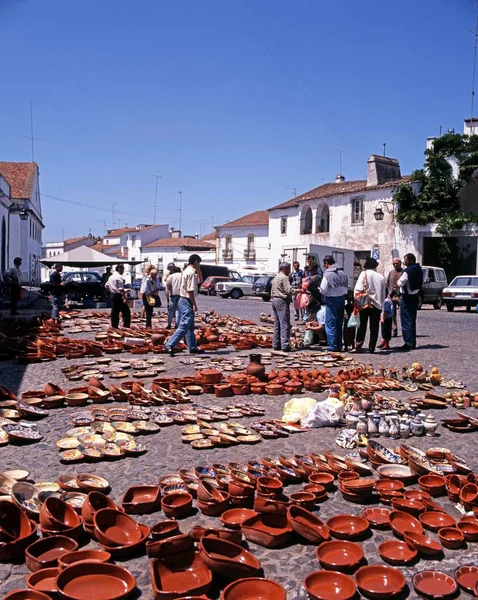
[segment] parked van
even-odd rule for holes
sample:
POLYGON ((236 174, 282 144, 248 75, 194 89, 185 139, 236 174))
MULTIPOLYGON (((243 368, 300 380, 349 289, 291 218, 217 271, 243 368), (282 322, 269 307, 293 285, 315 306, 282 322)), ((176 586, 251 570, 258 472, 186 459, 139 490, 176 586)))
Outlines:
POLYGON ((442 268, 429 266, 422 266, 423 276, 423 286, 419 296, 418 310, 419 308, 420 310, 423 304, 432 304, 434 309, 440 309, 443 304, 442 292, 448 285, 445 271, 442 268))
POLYGON ((209 277, 226 277, 233 280, 239 280, 241 277, 239 273, 234 270, 230 270, 227 266, 213 265, 205 264, 201 263, 200 266, 202 276, 204 281, 209 277))

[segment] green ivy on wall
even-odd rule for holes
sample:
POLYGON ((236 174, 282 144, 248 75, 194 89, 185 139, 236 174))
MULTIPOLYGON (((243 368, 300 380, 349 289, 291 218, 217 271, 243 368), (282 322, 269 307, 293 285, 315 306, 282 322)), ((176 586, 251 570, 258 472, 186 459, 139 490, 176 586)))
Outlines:
POLYGON ((473 173, 478 167, 478 135, 468 136, 450 132, 435 140, 432 147, 425 151, 425 168, 412 173, 410 183, 399 184, 393 199, 398 202, 397 222, 403 223, 425 225, 429 223, 438 223, 437 232, 444 235, 450 234, 452 230, 457 230, 468 224, 478 223, 478 214, 463 211, 459 199, 460 192, 472 179, 473 173), (453 156, 456 160, 459 168, 458 178, 454 178, 453 169, 448 159, 453 156), (413 191, 412 182, 420 182, 420 191, 416 197, 413 191))

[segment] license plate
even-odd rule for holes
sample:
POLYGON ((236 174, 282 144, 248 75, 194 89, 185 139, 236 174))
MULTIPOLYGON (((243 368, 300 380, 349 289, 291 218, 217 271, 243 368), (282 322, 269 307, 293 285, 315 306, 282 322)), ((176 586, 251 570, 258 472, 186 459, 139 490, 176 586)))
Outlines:
POLYGON ((459 299, 462 298, 462 299, 467 298, 471 298, 471 293, 469 294, 463 293, 461 294, 457 294, 456 293, 455 298, 459 299))

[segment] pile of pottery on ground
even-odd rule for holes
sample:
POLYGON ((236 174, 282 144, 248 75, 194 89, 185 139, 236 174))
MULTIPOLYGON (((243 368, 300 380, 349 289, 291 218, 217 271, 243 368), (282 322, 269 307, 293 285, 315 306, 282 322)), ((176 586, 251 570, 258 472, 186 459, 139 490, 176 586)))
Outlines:
MULTIPOLYGON (((40 600, 58 595, 66 600, 87 600, 93 591, 100 600, 115 600, 131 596, 137 584, 133 574, 113 561, 146 554, 151 559, 150 581, 154 599, 207 598, 208 591, 222 589, 222 600, 286 599, 286 592, 278 582, 260 578, 261 564, 247 543, 277 550, 295 543, 316 544, 315 557, 323 570, 316 570, 314 563, 303 584, 311 600, 352 599, 358 590, 369 599, 390 598, 406 589, 407 580, 397 566, 418 565, 419 561, 464 549, 478 541, 478 477, 446 449, 430 449, 422 463, 416 449, 401 445, 400 452, 415 468, 405 474, 394 463, 386 474, 377 467, 378 480, 371 476, 373 471, 361 461, 331 453, 260 459, 255 461, 188 468, 160 477, 156 485, 137 485, 126 490, 119 505, 109 498, 110 488, 107 480, 91 474, 61 475, 56 484, 33 484, 13 479, 29 477, 27 471, 2 474, 2 491, 11 497, 0 500, 0 561, 24 560, 31 573, 25 580, 30 591, 14 592, 8 599, 40 600), (392 507, 366 507, 358 514, 339 514, 324 521, 314 514, 335 489, 335 482, 345 497, 351 493, 354 502, 368 503, 370 499, 392 507), (375 531, 391 535, 377 547, 384 564, 368 565, 361 542, 373 536, 375 531), (181 530, 180 520, 193 513, 194 505, 205 515, 221 519, 209 528, 194 526, 187 533, 181 530), (435 498, 447 495, 463 513, 457 521, 435 498), (443 476, 428 472, 432 463, 443 465, 445 460, 456 473, 443 476), (165 518, 149 527, 136 516, 162 511, 165 518), (293 483, 303 485, 298 491, 286 493, 285 488, 293 483), (93 539, 97 546, 78 548, 93 539), (418 488, 404 489, 418 482, 418 488)), ((452 574, 426 568, 415 574, 410 582, 420 596, 449 598, 460 589, 478 594, 478 566, 462 565, 452 574)), ((369 443, 366 455, 375 464, 377 457, 385 463, 390 451, 369 443)))

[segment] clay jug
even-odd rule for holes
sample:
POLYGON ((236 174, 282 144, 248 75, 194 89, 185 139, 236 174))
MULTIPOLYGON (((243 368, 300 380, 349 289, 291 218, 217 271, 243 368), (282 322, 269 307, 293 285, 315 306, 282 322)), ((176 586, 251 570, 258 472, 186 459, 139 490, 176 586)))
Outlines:
POLYGON ((263 380, 265 375, 266 367, 262 364, 261 359, 261 354, 250 354, 250 364, 246 367, 246 371, 247 375, 255 376, 259 380, 263 380))

